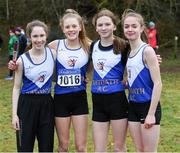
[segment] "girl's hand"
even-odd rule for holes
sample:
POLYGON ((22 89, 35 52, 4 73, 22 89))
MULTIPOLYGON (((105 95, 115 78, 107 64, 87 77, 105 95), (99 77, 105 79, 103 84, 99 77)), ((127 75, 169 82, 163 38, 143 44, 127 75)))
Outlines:
POLYGON ((122 80, 121 82, 127 90, 128 86, 127 80, 122 80))
POLYGON ((147 129, 152 127, 155 123, 155 116, 153 115, 147 115, 144 123, 144 127, 147 129))
POLYGON ((17 115, 13 115, 12 122, 13 128, 16 130, 20 130, 19 119, 19 118, 17 115))
POLYGON ((86 78, 85 81, 86 85, 89 81, 89 78, 86 78))
POLYGON ((10 60, 8 64, 8 69, 12 70, 16 70, 18 66, 19 65, 15 62, 17 61, 10 60))
POLYGON ((158 64, 160 65, 162 63, 162 59, 160 55, 158 54, 159 55, 155 55, 157 56, 158 64))

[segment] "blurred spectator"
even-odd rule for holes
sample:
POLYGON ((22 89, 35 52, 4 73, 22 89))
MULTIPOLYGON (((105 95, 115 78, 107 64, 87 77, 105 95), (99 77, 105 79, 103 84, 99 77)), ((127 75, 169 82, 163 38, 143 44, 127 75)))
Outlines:
POLYGON ((24 29, 21 28, 21 34, 25 35, 25 33, 24 29))
MULTIPOLYGON (((12 29, 10 29, 9 32, 10 37, 9 40, 8 49, 9 61, 12 60, 13 60, 13 53, 15 44, 18 42, 18 39, 16 35, 15 36, 15 31, 12 29)), ((9 74, 6 78, 5 76, 5 80, 12 80, 13 78, 13 70, 9 70, 9 74)))
POLYGON ((24 31, 25 30, 21 29, 21 27, 17 27, 15 30, 15 33, 18 37, 19 44, 18 45, 18 57, 25 52, 27 44, 27 39, 24 33, 24 31))
POLYGON ((148 40, 149 46, 150 44, 155 51, 156 53, 158 49, 159 38, 157 30, 155 26, 155 23, 152 21, 150 21, 148 25, 148 40))

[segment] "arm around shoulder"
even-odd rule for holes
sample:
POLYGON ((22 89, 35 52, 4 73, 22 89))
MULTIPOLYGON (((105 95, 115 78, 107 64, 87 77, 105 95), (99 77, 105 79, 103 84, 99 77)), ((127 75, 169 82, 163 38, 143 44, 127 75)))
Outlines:
POLYGON ((50 48, 55 50, 56 52, 58 45, 58 40, 53 40, 55 41, 51 41, 48 45, 50 48))

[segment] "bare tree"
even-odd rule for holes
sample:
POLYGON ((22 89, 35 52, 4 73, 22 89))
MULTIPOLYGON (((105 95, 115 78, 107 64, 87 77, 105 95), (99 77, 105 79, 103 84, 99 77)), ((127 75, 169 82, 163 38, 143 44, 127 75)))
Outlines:
POLYGON ((6 0, 6 19, 9 20, 9 0, 6 0))

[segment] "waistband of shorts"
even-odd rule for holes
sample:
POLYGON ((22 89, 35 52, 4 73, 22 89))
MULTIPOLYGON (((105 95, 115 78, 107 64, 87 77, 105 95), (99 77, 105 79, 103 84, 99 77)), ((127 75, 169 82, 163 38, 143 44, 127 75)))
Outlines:
POLYGON ((54 94, 54 96, 57 96, 60 95, 58 96, 62 95, 66 95, 79 94, 86 94, 86 90, 82 90, 78 91, 72 92, 60 94, 54 94))
POLYGON ((98 93, 92 92, 93 95, 110 95, 121 94, 125 94, 125 91, 123 89, 122 91, 110 93, 98 93))
POLYGON ((20 94, 20 96, 25 97, 52 97, 51 94, 20 94))

